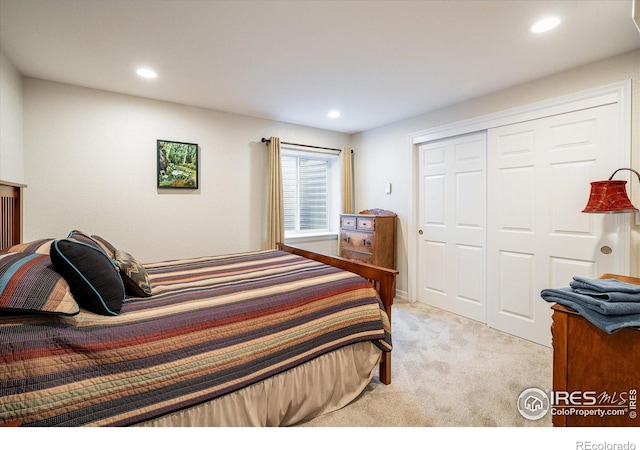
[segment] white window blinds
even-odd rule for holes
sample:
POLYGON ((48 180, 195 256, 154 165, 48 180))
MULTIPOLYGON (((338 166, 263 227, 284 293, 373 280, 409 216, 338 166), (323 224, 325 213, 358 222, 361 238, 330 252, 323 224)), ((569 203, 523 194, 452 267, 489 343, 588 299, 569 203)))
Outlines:
POLYGON ((288 234, 327 231, 329 227, 329 204, 330 194, 329 190, 330 161, 325 158, 314 158, 313 156, 289 155, 282 155, 282 171, 284 202, 285 230, 288 234))

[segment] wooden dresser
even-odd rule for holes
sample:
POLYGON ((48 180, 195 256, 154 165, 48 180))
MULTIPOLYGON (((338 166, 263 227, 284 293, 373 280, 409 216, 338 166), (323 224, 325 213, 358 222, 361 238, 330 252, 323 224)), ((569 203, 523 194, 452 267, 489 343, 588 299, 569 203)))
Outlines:
POLYGON ((362 211, 358 214, 340 214, 340 223, 339 254, 342 257, 396 270, 396 224, 397 216, 394 212, 378 209, 362 211))
MULTIPOLYGON (((552 420, 554 426, 582 426, 593 427, 640 426, 640 404, 640 330, 633 328, 622 329, 612 334, 608 334, 592 324, 572 309, 554 303, 552 328, 553 346, 553 387, 554 395, 567 392, 574 395, 573 401, 563 397, 551 402, 562 408, 557 408, 552 420), (578 409, 590 412, 599 408, 604 416, 577 413, 578 409), (574 414, 563 414, 571 405, 575 406, 574 414)), ((607 274, 600 278, 616 278, 629 283, 640 284, 640 279, 607 274)))

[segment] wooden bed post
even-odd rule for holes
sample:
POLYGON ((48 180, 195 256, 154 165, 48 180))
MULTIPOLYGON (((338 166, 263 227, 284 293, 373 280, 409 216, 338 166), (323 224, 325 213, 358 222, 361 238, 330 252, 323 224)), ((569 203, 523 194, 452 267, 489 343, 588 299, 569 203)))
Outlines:
MULTIPOLYGON (((391 319, 392 307, 395 295, 395 278, 399 272, 397 270, 385 268, 351 260, 340 257, 318 253, 281 243, 277 243, 280 250, 301 256, 355 273, 371 281, 378 293, 385 309, 391 326, 391 319)), ((383 352, 379 368, 379 377, 381 382, 385 384, 391 384, 391 352, 383 352)))

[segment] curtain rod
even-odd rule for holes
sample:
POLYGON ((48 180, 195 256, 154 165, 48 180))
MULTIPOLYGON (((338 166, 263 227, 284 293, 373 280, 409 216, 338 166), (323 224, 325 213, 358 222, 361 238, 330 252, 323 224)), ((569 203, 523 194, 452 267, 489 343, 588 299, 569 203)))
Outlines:
MULTIPOLYGON (((326 150, 330 150, 334 151, 341 152, 341 149, 332 148, 316 146, 301 144, 292 143, 288 142, 281 141, 281 144, 298 146, 302 147, 318 149, 326 150)), ((264 143, 269 143, 270 139, 262 137, 261 142, 264 143)), ((353 153, 353 150, 350 151, 353 153)))

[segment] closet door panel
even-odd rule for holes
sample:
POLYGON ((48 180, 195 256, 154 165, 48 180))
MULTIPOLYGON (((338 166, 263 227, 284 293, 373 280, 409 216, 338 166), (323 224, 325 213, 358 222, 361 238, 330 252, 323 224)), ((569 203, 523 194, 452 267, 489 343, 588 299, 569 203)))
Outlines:
POLYGON ((482 132, 428 143, 419 147, 420 205, 419 209, 420 227, 418 247, 419 301, 480 321, 486 321, 486 133, 482 132))
POLYGON ((581 212, 588 199, 590 181, 605 179, 617 168, 616 159, 611 157, 611 146, 618 145, 619 128, 616 105, 607 105, 491 129, 488 133, 488 196, 487 250, 487 323, 495 328, 546 345, 551 345, 549 305, 538 296, 543 288, 568 286, 573 276, 596 277, 605 272, 620 273, 624 258, 617 231, 623 218, 612 215, 585 214, 581 212))

